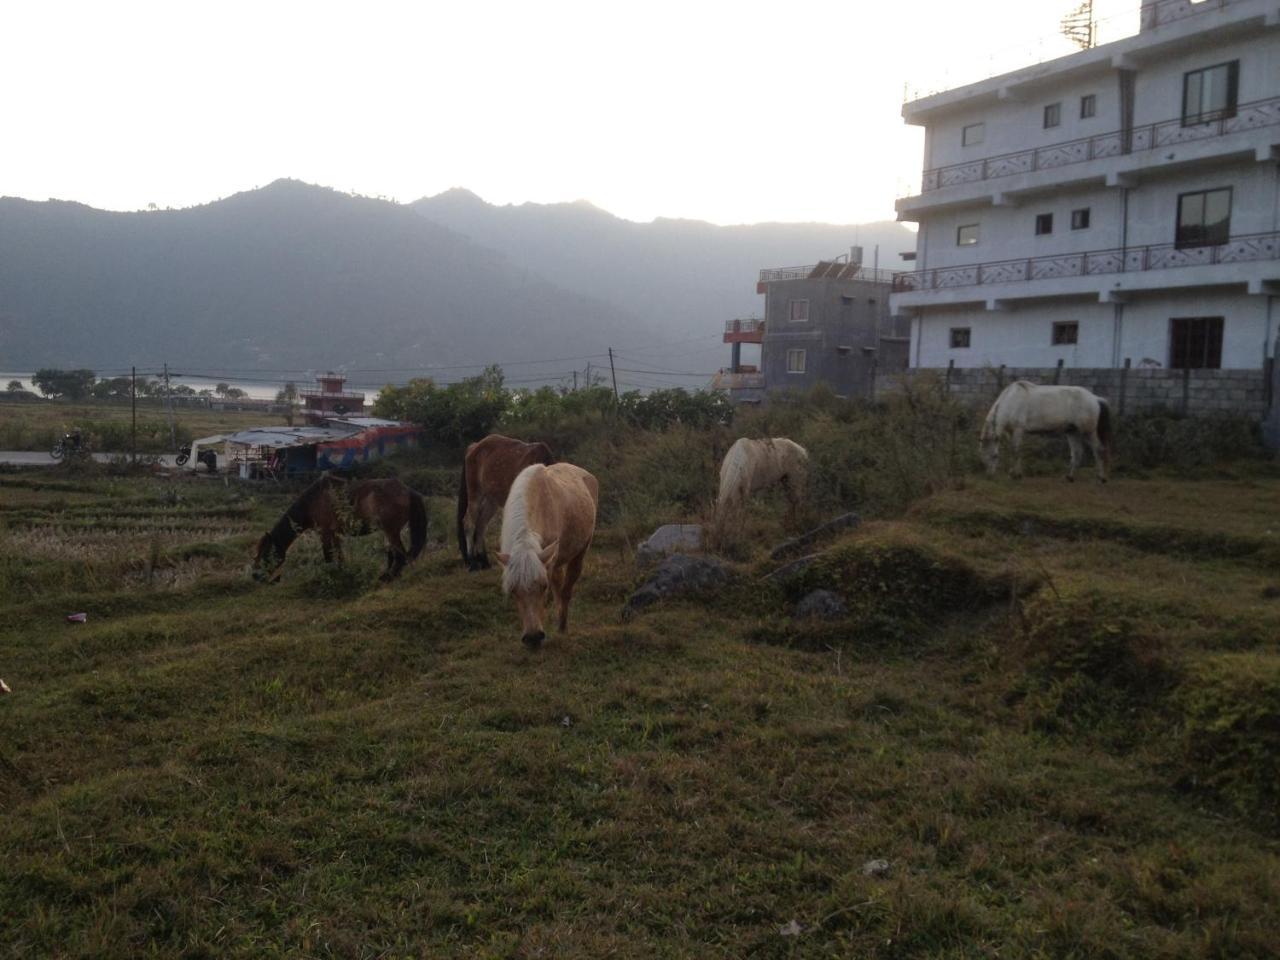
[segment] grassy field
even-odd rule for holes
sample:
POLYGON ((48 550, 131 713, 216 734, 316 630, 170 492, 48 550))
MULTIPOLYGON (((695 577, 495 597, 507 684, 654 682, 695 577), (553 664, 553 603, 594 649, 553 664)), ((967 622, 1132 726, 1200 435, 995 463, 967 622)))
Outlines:
MULTIPOLYGON (((130 404, 105 401, 86 403, 42 401, 26 403, 0 402, 0 450, 47 451, 57 439, 74 427, 81 429, 94 450, 101 452, 121 452, 129 450, 132 413, 130 404)), ((174 407, 175 432, 179 443, 210 435, 285 422, 283 415, 261 412, 174 407)), ((169 423, 162 405, 155 402, 140 402, 137 411, 137 439, 139 451, 149 453, 173 452, 169 423)))
MULTIPOLYGON (((776 588, 762 585, 769 547, 783 536, 767 503, 749 519, 759 538, 723 594, 660 606, 624 624, 619 609, 640 575, 619 525, 602 530, 588 562, 570 636, 551 635, 542 654, 527 653, 495 572, 466 575, 451 544, 438 543, 395 585, 376 586, 382 556, 373 537, 350 541, 345 570, 322 567, 313 538, 301 541, 277 586, 256 586, 244 572, 251 543, 286 500, 209 483, 0 473, 0 674, 15 691, 0 700, 0 937, 8 956, 370 957, 1274 957, 1280 930, 1280 480, 1127 478, 1108 485, 970 480, 843 536, 800 578, 776 588), (850 614, 837 622, 793 622, 790 605, 815 585, 838 590, 850 614)), ((452 503, 432 498, 434 536, 442 537, 452 503)))

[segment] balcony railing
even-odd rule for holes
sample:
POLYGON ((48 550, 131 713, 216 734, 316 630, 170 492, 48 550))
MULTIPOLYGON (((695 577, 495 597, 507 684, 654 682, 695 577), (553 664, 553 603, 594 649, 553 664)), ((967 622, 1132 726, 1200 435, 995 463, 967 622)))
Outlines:
POLYGON ((1009 260, 900 273, 895 275, 893 285, 894 292, 950 289, 959 287, 1146 271, 1190 266, 1280 260, 1280 232, 1238 236, 1221 245, 1191 247, 1168 244, 1009 260))
POLYGON ((725 333, 727 334, 763 332, 765 328, 765 321, 761 319, 737 319, 725 321, 725 333))
POLYGON ((950 186, 1057 168, 1086 161, 1135 153, 1280 124, 1280 96, 1238 105, 1232 115, 1203 123, 1184 124, 1181 118, 1133 128, 1130 132, 1118 131, 1023 151, 926 170, 922 180, 922 193, 950 186))
POLYGON ((849 268, 846 264, 829 262, 802 266, 760 269, 758 283, 763 284, 776 281, 803 279, 818 279, 823 278, 864 280, 887 283, 892 281, 894 271, 860 267, 849 268), (819 273, 819 268, 832 267, 841 268, 834 272, 819 273))
POLYGON ((1241 0, 1199 0, 1195 3, 1190 0, 1156 0, 1156 2, 1142 5, 1140 29, 1145 30, 1199 14, 1229 7, 1241 0))
POLYGON ((722 369, 713 376, 712 383, 712 388, 726 390, 765 389, 765 377, 763 373, 757 372, 734 372, 722 369))

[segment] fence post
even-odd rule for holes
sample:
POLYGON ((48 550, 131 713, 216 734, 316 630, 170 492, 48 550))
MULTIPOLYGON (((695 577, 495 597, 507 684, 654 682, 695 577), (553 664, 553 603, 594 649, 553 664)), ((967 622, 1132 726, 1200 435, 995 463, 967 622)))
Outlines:
POLYGON ((951 384, 955 362, 954 358, 950 358, 948 364, 945 376, 944 385, 944 391, 948 396, 951 391, 951 384))
POLYGON ((1189 410, 1189 385, 1191 370, 1189 366, 1183 368, 1182 389, 1182 415, 1187 417, 1189 410))
POLYGON ((1060 382, 1062 372, 1064 364, 1064 358, 1058 358, 1053 378, 1053 384, 1057 386, 1060 382))
POLYGON ((998 369, 997 376, 997 394, 1004 389, 1005 364, 1001 364, 998 369))
POLYGON ((1118 409, 1120 416, 1124 416, 1126 404, 1127 386, 1127 379, 1131 364, 1131 358, 1126 357, 1120 375, 1120 392, 1118 409))

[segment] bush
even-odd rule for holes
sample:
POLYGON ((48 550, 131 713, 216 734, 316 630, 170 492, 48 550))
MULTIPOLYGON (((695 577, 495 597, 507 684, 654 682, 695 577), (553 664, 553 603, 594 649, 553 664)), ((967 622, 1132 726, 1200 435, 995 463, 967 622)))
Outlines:
POLYGON ((1183 470, 1216 466, 1231 460, 1268 458, 1270 454, 1263 444, 1260 425, 1249 417, 1225 414, 1203 417, 1184 417, 1167 413, 1146 413, 1127 416, 1118 423, 1116 434, 1116 456, 1120 464, 1146 469, 1168 467, 1183 470))

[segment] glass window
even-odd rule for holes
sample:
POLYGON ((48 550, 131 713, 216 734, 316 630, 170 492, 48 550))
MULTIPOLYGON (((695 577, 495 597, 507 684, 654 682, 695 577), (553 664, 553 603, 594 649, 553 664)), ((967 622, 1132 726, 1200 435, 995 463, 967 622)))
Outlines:
POLYGON ((789 301, 789 318, 791 323, 804 323, 809 321, 809 301, 806 299, 789 301))
POLYGON ((957 228, 957 234, 956 243, 961 246, 977 244, 979 235, 979 224, 970 224, 968 225, 962 225, 957 228))
POLYGON ((1071 230, 1087 229, 1090 225, 1090 208, 1084 208, 1073 210, 1071 216, 1071 230))
POLYGON ((967 125, 962 128, 962 146, 968 146, 975 145, 983 143, 985 138, 985 123, 980 122, 973 124, 967 125))
POLYGON ((970 340, 971 328, 966 327, 962 328, 950 328, 950 347, 954 349, 957 348, 968 348, 970 345, 970 340))
POLYGON ((1050 104, 1045 106, 1044 111, 1044 120, 1043 127, 1047 129, 1059 126, 1061 122, 1061 102, 1050 104))
POLYGON ((1232 197, 1232 188, 1221 188, 1214 190, 1189 193, 1179 195, 1175 244, 1178 248, 1225 244, 1229 240, 1232 197))
POLYGON ((1170 367, 1176 369, 1218 369, 1221 365, 1223 326, 1223 317, 1198 317, 1194 318, 1174 318, 1170 320, 1170 367))
POLYGON ((791 374, 801 374, 805 372, 806 364, 806 350, 802 349, 789 349, 787 352, 787 372, 791 374))
POLYGON ((1035 234, 1039 236, 1053 233, 1053 213, 1044 213, 1036 215, 1035 222, 1035 234))
POLYGON ((1051 341, 1052 345, 1073 345, 1078 343, 1078 322, 1053 322, 1051 341))
POLYGON ((1182 121, 1184 126, 1207 122, 1234 116, 1236 112, 1238 88, 1238 60, 1184 74, 1182 121))
POLYGON ((1096 114, 1096 95, 1090 94, 1081 97, 1080 104, 1080 119, 1086 119, 1093 118, 1096 114))

